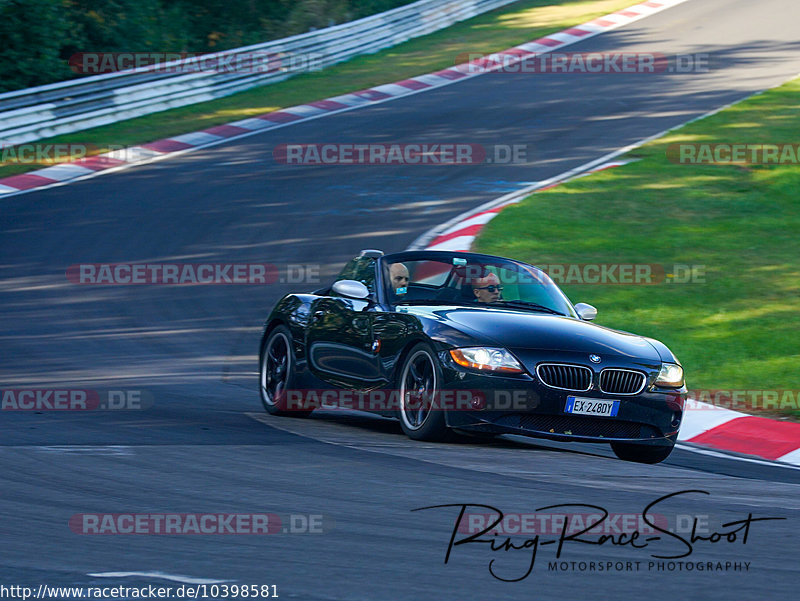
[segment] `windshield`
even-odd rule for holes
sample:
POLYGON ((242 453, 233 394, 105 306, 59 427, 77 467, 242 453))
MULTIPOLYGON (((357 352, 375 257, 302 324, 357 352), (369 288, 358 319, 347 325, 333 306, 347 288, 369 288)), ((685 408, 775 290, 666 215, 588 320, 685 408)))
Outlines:
POLYGON ((500 307, 504 306, 570 316, 576 316, 569 301, 546 273, 532 266, 503 259, 480 260, 455 256, 434 260, 408 260, 392 262, 389 256, 383 264, 387 299, 394 304, 459 304, 500 307))

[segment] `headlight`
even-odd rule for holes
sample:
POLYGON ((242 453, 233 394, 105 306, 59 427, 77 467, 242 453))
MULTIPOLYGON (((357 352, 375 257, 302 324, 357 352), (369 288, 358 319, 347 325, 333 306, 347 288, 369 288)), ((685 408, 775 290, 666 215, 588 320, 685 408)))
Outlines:
POLYGON ((668 387, 681 387, 684 383, 684 373, 682 368, 680 365, 669 363, 664 363, 655 382, 656 385, 668 387))
POLYGON ((457 364, 468 368, 499 373, 508 373, 519 374, 524 372, 523 368, 515 358, 505 349, 497 348, 471 347, 473 348, 463 348, 450 350, 451 357, 457 364))

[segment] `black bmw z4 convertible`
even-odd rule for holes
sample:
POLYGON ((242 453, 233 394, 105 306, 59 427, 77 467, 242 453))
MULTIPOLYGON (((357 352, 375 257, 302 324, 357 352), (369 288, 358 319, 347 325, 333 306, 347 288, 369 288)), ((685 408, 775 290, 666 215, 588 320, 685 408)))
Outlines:
POLYGON ((669 455, 677 439, 687 393, 682 366, 668 348, 659 341, 589 323, 598 311, 585 303, 573 304, 545 272, 531 265, 509 259, 473 253, 421 250, 386 255, 376 250, 365 250, 348 262, 331 286, 306 294, 288 294, 279 301, 266 321, 260 347, 259 390, 267 412, 277 415, 306 416, 317 407, 346 407, 398 418, 403 431, 413 440, 446 441, 453 432, 484 436, 515 434, 564 441, 607 442, 620 459, 649 463, 659 463, 669 455))

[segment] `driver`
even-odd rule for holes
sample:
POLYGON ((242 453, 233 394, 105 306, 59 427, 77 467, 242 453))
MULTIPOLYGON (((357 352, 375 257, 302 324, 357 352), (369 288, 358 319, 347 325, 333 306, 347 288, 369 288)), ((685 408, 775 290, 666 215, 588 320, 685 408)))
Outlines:
POLYGON ((390 265, 390 280, 393 292, 397 295, 401 295, 406 294, 409 281, 409 272, 407 267, 402 263, 395 263, 390 265))
POLYGON ((494 303, 500 300, 503 288, 500 284, 500 280, 496 274, 491 272, 481 277, 473 279, 471 283, 473 292, 477 302, 487 304, 494 303))

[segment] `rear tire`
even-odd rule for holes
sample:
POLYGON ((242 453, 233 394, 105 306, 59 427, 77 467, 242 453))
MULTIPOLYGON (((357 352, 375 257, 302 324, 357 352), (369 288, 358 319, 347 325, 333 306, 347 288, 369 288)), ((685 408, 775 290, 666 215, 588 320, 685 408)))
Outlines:
POLYGON ((621 460, 649 464, 655 464, 664 461, 671 453, 674 447, 674 443, 667 446, 655 446, 631 443, 611 442, 611 447, 616 456, 621 460))
POLYGON ((416 440, 442 442, 450 439, 450 432, 447 427, 444 410, 439 406, 438 387, 442 379, 441 370, 435 353, 427 344, 421 343, 413 347, 408 353, 401 369, 398 385, 400 400, 399 417, 402 429, 409 438, 416 440))
POLYGON ((294 356, 291 331, 285 326, 279 325, 271 331, 262 344, 260 356, 259 387, 262 402, 267 412, 273 415, 282 416, 304 417, 309 415, 314 409, 305 409, 294 402, 289 403, 287 392, 294 390, 296 361, 294 356))

